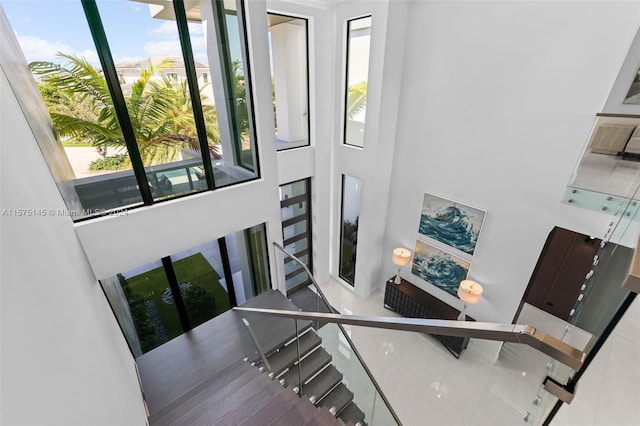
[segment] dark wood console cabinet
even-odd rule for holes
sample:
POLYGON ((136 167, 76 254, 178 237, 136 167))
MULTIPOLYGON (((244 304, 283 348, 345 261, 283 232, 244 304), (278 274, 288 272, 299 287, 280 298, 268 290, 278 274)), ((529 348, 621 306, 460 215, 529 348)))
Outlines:
MULTIPOLYGON (((392 277, 386 284, 384 303, 385 308, 390 309, 406 317, 415 318, 437 319, 450 320, 456 320, 460 313, 460 311, 440 300, 403 279, 400 284, 395 284, 392 277)), ((469 338, 433 335, 438 340, 457 358, 458 358, 467 346, 469 338)), ((476 321, 472 318, 467 316, 466 321, 476 321)))

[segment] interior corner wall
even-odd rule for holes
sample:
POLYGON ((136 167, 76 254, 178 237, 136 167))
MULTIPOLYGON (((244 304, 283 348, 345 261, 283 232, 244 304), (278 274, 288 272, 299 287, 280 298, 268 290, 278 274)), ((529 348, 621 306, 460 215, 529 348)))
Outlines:
MULTIPOLYGON (((602 236, 607 229, 611 216, 561 204, 560 200, 587 138, 597 112, 601 110, 640 23, 640 3, 623 1, 591 2, 416 1, 411 3, 407 32, 387 223, 383 252, 390 253, 393 248, 401 245, 413 249, 419 236, 418 229, 424 192, 431 193, 486 210, 486 216, 475 254, 471 258, 470 277, 484 285, 483 300, 468 309, 469 314, 479 320, 495 322, 511 322, 549 232, 555 225, 589 235, 602 236)), ((454 306, 461 305, 458 299, 411 274, 408 266, 402 274, 415 284, 454 306)), ((383 278, 395 272, 392 264, 383 258, 383 278)))
POLYGON ((51 215, 51 211, 64 211, 66 207, 13 91, 20 93, 25 87, 10 87, 3 64, 0 79, 1 124, 0 128, 1 196, 1 246, 2 264, 0 269, 1 291, 1 424, 79 425, 94 424, 145 424, 147 420, 133 358, 75 233, 70 217, 51 215), (38 209, 39 215, 21 216, 15 209, 38 209))

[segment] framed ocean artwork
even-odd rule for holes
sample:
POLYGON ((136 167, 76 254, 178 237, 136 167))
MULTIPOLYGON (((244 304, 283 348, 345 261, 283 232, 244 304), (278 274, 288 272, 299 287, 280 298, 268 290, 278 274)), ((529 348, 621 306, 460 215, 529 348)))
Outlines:
POLYGON ((467 278, 471 264, 470 262, 452 254, 420 240, 416 240, 412 269, 413 274, 447 292, 457 297, 457 293, 458 287, 461 281, 467 278))
POLYGON ((486 211, 431 194, 425 192, 419 227, 419 233, 460 251, 470 255, 474 254, 479 235, 485 218, 486 211))

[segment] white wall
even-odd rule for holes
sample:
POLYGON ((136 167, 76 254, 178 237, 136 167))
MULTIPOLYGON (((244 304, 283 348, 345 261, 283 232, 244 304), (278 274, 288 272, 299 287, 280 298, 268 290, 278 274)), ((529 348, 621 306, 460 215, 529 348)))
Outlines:
MULTIPOLYGON (((2 361, 1 365, 2 407, 0 424, 78 425, 95 424, 139 425, 147 423, 133 358, 76 236, 69 217, 51 215, 24 217, 13 216, 4 209, 44 209, 46 215, 50 209, 65 209, 65 205, 41 154, 14 92, 32 94, 36 85, 11 87, 4 70, 21 66, 26 73, 24 59, 3 55, 0 81, 1 196, 0 208, 5 212, 1 219, 1 334, 2 361)), ((10 39, 7 27, 1 27, 3 44, 10 39)))
MULTIPOLYGON (((469 276, 483 284, 485 291, 482 301, 468 309, 470 315, 485 321, 511 322, 548 234, 555 225, 590 235, 601 236, 605 233, 611 217, 562 204, 561 196, 586 140, 595 115, 602 108, 640 22, 640 5, 636 2, 506 2, 471 1, 465 2, 411 2, 407 32, 389 202, 387 224, 383 248, 383 273, 377 275, 379 284, 394 273, 393 265, 387 259, 396 246, 415 247, 423 193, 429 192, 485 209, 487 213, 469 276)), ((406 269, 403 275, 422 288, 453 305, 460 304, 456 298, 417 278, 406 269)))

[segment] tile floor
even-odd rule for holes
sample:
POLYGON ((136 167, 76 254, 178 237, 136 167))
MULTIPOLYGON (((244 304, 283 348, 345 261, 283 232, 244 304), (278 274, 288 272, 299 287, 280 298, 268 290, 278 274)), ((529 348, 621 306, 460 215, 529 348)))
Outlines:
POLYGON ((573 179, 570 183, 571 186, 598 192, 637 199, 638 197, 637 191, 640 184, 640 161, 633 159, 622 159, 622 157, 602 154, 597 154, 586 152, 580 162, 573 179))
MULTIPOLYGON (((433 425, 521 425, 528 412, 532 412, 528 425, 533 423, 542 405, 533 405, 543 377, 547 374, 548 357, 524 345, 504 344, 495 363, 483 354, 482 341, 472 340, 460 359, 456 359, 433 337, 416 333, 358 327, 345 327, 403 423, 408 426, 433 425)), ((607 370, 606 374, 599 373, 597 367, 585 374, 584 381, 590 376, 594 376, 593 380, 608 386, 606 394, 596 386, 579 393, 570 410, 562 409, 553 424, 564 426, 575 425, 640 424, 640 404, 622 407, 625 402, 619 399, 619 395, 638 399, 640 387, 639 372, 619 377, 624 366, 637 359, 640 351, 639 306, 636 302, 635 311, 627 316, 636 320, 617 328, 622 330, 620 337, 615 333, 605 347, 603 354, 598 360, 607 370), (583 406, 589 408, 589 414, 585 414, 583 406)), ((398 315, 383 307, 383 294, 380 290, 367 299, 360 298, 344 286, 334 281, 328 281, 321 286, 327 297, 339 312, 346 314, 393 316, 398 315)), ((367 406, 372 405, 370 385, 359 372, 350 384, 356 392, 364 392, 367 406)))

